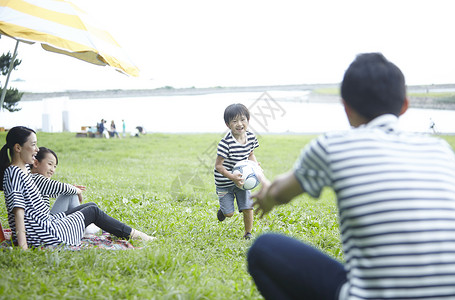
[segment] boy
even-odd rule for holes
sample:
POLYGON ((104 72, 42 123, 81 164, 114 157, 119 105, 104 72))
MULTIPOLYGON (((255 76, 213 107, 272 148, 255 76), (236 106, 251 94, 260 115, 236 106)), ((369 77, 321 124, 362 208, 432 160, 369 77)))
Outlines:
POLYGON ((406 111, 408 106, 404 77, 400 70, 380 53, 360 54, 346 71, 341 87, 341 94, 346 114, 353 129, 346 131, 321 136, 305 147, 292 171, 279 177, 271 184, 265 184, 255 197, 258 212, 267 213, 275 206, 287 203, 296 196, 304 192, 318 198, 323 186, 331 186, 337 194, 341 235, 345 261, 344 265, 315 249, 294 239, 274 234, 264 235, 258 238, 248 253, 249 270, 264 298, 277 299, 455 299, 455 157, 452 149, 444 140, 426 136, 401 132, 398 128, 398 117, 406 111))
POLYGON ((220 222, 226 218, 234 216, 234 199, 236 199, 238 208, 243 214, 245 230, 244 239, 252 239, 251 233, 253 224, 253 219, 252 200, 250 197, 250 191, 238 188, 243 184, 241 174, 231 174, 232 170, 237 162, 248 159, 257 162, 254 151, 259 145, 255 135, 247 130, 248 128, 250 116, 248 109, 242 104, 232 104, 225 109, 224 116, 224 120, 226 125, 230 130, 219 143, 217 149, 217 155, 214 172, 216 189, 220 204, 220 208, 217 213, 217 217, 220 222))

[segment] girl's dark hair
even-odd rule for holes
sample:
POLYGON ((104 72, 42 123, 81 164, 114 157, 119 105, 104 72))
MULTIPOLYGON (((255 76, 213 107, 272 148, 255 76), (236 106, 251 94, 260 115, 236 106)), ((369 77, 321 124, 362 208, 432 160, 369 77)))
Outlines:
POLYGON ((245 115, 248 121, 250 120, 250 115, 249 110, 242 104, 238 103, 236 104, 232 104, 227 107, 224 112, 224 120, 226 124, 227 124, 236 117, 240 115, 245 115))
POLYGON ((341 87, 341 95, 348 105, 361 115, 369 120, 371 120, 382 114, 392 114, 399 116, 403 104, 406 96, 406 88, 404 75, 398 67, 389 61, 380 53, 365 53, 357 56, 345 73, 341 87))
POLYGON ((56 159, 56 163, 58 166, 58 158, 55 152, 52 150, 48 148, 44 147, 39 147, 39 151, 37 155, 36 154, 35 159, 41 162, 45 155, 49 153, 53 155, 56 159))
POLYGON ((0 190, 3 190, 3 176, 6 169, 11 163, 10 156, 12 159, 13 152, 13 148, 17 143, 22 147, 32 133, 36 133, 34 130, 23 126, 17 126, 10 129, 7 134, 6 139, 6 144, 1 148, 0 153, 0 173, 1 177, 0 184, 0 190), (9 150, 9 156, 7 155, 9 150))

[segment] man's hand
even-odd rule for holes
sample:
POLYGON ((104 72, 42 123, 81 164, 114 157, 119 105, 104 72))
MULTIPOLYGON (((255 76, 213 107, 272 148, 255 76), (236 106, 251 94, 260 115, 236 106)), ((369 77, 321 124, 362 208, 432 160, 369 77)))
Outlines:
POLYGON ((267 179, 264 181, 260 190, 251 197, 257 200, 252 204, 255 208, 255 214, 260 214, 260 218, 261 218, 272 210, 274 206, 279 205, 285 204, 292 200, 295 197, 304 192, 301 186, 297 180, 293 172, 289 172, 279 176, 270 184, 267 179))
POLYGON ((256 215, 260 213, 260 218, 261 218, 266 214, 270 212, 276 204, 276 203, 273 199, 268 192, 270 187, 270 183, 268 182, 263 182, 260 190, 252 195, 253 196, 251 197, 256 199, 253 204, 254 209, 256 215))

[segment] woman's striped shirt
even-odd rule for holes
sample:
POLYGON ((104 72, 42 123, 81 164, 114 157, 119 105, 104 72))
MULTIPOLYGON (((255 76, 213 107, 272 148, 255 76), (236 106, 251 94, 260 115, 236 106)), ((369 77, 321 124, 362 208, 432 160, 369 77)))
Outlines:
POLYGON ((390 114, 375 119, 365 126, 342 133, 327 134, 316 139, 305 148, 295 166, 295 174, 305 191, 317 198, 324 186, 332 186, 337 195, 340 220, 340 228, 348 281, 343 287, 340 299, 455 299, 455 159, 453 151, 444 140, 417 134, 402 133, 397 130, 398 119, 390 114))
MULTIPOLYGON (((217 149, 217 155, 224 158, 223 165, 227 171, 231 171, 237 162, 247 160, 249 156, 259 145, 257 140, 254 134, 250 132, 246 131, 247 139, 246 144, 242 144, 237 141, 232 134, 230 130, 225 136, 219 143, 217 149)), ((215 181, 216 186, 222 188, 231 186, 235 185, 233 181, 225 177, 215 169, 214 171, 215 181)))
POLYGON ((37 173, 32 173, 31 175, 39 191, 41 192, 43 201, 44 201, 48 209, 47 213, 49 213, 50 205, 49 197, 55 198, 61 195, 77 195, 77 189, 73 186, 69 184, 63 183, 46 177, 41 174, 37 173))
POLYGON ((18 166, 10 166, 5 171, 3 180, 5 200, 8 214, 8 222, 13 234, 13 239, 16 240, 16 229, 13 208, 24 208, 24 219, 27 239, 27 243, 31 246, 66 244, 79 246, 85 229, 84 216, 81 212, 76 212, 67 216, 64 212, 53 215, 49 215, 49 207, 43 200, 42 196, 30 174, 26 174, 18 166))

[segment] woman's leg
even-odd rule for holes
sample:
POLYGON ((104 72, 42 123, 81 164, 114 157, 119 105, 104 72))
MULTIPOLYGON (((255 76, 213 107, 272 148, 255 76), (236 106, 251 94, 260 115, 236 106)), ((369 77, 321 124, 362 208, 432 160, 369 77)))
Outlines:
POLYGON ((267 299, 292 299, 331 300, 338 299, 339 290, 346 281, 346 273, 343 265, 325 254, 308 245, 296 240, 282 235, 272 234, 267 234, 259 237, 252 246, 248 253, 248 269, 262 295, 267 299))
POLYGON ((52 207, 51 211, 50 212, 51 214, 55 214, 60 212, 64 212, 77 206, 79 206, 79 199, 77 195, 61 195, 59 196, 58 196, 52 207))
POLYGON ((86 228, 89 224, 93 223, 99 227, 103 230, 121 238, 130 238, 132 230, 131 227, 111 217, 102 211, 95 203, 89 202, 76 207, 65 212, 67 216, 68 215, 77 211, 81 211, 84 215, 84 220, 86 228))
POLYGON ((65 214, 68 215, 81 210, 88 206, 97 206, 97 204, 92 202, 87 202, 82 204, 67 210, 66 212, 65 210, 65 214))
POLYGON ((131 239, 138 239, 146 241, 151 241, 155 238, 137 230, 133 229, 129 226, 111 217, 104 212, 94 203, 90 202, 78 206, 65 212, 66 216, 77 211, 81 211, 84 215, 84 221, 86 227, 92 223, 99 227, 103 230, 121 238, 131 239))

